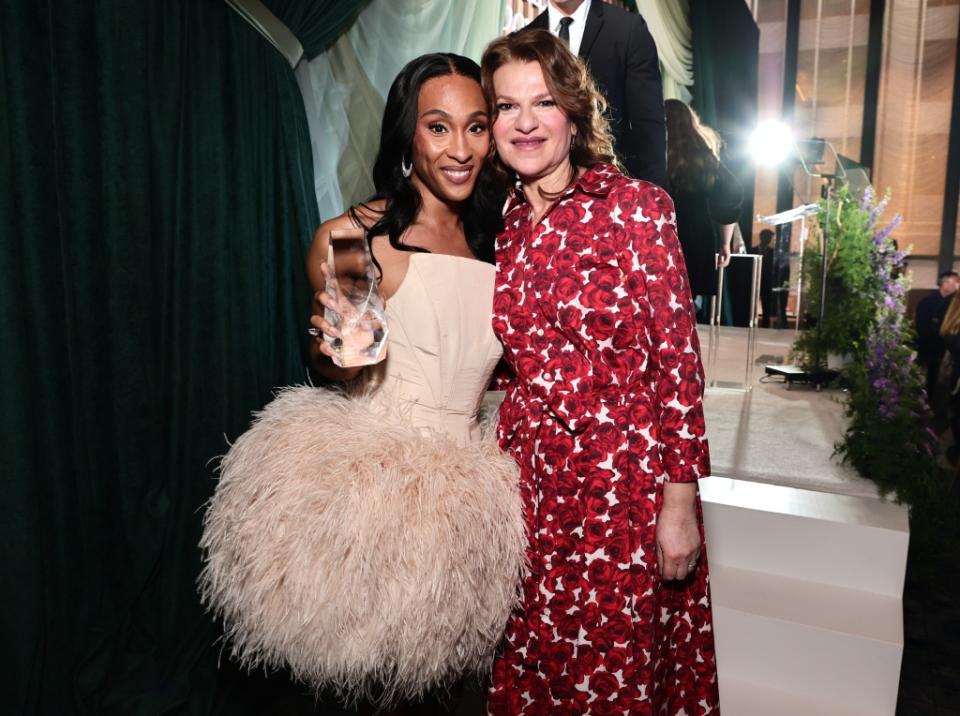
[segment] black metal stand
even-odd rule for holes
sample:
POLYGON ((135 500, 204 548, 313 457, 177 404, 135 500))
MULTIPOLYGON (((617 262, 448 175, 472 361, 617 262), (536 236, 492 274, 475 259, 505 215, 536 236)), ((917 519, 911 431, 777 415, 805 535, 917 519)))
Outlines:
POLYGON ((772 265, 769 269, 771 279, 772 309, 770 313, 774 314, 767 319, 768 324, 775 324, 776 328, 783 329, 787 327, 786 313, 788 288, 783 285, 789 280, 790 247, 792 236, 791 224, 776 224, 775 231, 774 250, 772 254, 772 265))
POLYGON ((814 386, 817 391, 834 380, 839 376, 839 372, 824 367, 817 369, 806 370, 794 365, 765 365, 765 374, 782 376, 789 389, 793 383, 809 384, 814 386))
POLYGON ((830 228, 830 214, 832 191, 836 177, 835 175, 821 175, 826 180, 821 189, 821 196, 826 202, 825 220, 823 226, 823 243, 821 253, 821 276, 820 297, 815 337, 815 345, 813 366, 808 370, 792 365, 766 365, 765 369, 766 375, 781 375, 789 388, 794 382, 812 384, 818 392, 823 385, 830 383, 839 376, 839 372, 828 368, 822 349, 822 327, 824 322, 828 268, 828 259, 830 228))
POLYGON ((815 383, 829 382, 840 374, 836 371, 831 370, 827 367, 825 357, 822 350, 822 329, 824 320, 827 291, 828 261, 830 226, 830 215, 832 192, 836 178, 836 175, 827 175, 825 184, 821 187, 821 196, 825 201, 825 219, 823 227, 823 244, 821 254, 821 278, 820 297, 816 330, 814 362, 812 372, 815 383))

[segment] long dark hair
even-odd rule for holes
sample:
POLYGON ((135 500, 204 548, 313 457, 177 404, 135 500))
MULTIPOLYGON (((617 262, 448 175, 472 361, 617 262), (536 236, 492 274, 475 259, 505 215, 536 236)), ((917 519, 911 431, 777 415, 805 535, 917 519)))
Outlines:
POLYGON ((697 191, 710 188, 716 180, 719 165, 720 137, 714 130, 703 124, 695 111, 682 101, 674 99, 669 99, 664 102, 668 137, 667 154, 668 181, 672 191, 697 191))
MULTIPOLYGON (((378 213, 380 217, 369 227, 355 207, 350 210, 351 219, 366 229, 369 242, 373 237, 386 235, 394 249, 426 252, 426 249, 402 244, 401 237, 415 219, 422 205, 420 193, 409 178, 402 175, 401 162, 412 163, 413 141, 418 119, 418 101, 421 88, 429 80, 440 76, 459 75, 481 82, 480 67, 471 59, 451 53, 433 53, 420 56, 407 64, 394 80, 388 94, 383 116, 379 149, 373 168, 373 176, 376 194, 369 201, 383 200, 385 204, 384 211, 378 212, 366 204, 361 205, 369 213, 378 213)), ((506 190, 485 161, 478 175, 473 192, 463 207, 462 218, 467 244, 476 258, 492 263, 494 259, 494 240, 502 225, 501 211, 506 190)))

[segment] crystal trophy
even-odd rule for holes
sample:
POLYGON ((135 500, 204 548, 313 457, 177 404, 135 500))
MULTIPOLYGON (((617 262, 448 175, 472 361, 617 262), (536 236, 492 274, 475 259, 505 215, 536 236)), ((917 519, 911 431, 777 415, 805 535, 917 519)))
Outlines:
POLYGON ((339 330, 340 336, 324 335, 324 340, 336 351, 332 361, 339 367, 355 367, 376 364, 385 357, 388 332, 384 301, 379 291, 368 243, 363 229, 331 230, 327 257, 328 273, 325 289, 339 310, 325 309, 325 319, 339 330))

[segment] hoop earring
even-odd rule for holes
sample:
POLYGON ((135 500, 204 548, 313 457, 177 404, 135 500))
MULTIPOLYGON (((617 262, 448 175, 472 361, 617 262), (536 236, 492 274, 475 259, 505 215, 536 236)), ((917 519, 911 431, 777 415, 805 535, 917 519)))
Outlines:
POLYGON ((413 166, 412 162, 408 165, 405 160, 405 157, 401 157, 401 172, 404 178, 408 178, 412 175, 413 166))

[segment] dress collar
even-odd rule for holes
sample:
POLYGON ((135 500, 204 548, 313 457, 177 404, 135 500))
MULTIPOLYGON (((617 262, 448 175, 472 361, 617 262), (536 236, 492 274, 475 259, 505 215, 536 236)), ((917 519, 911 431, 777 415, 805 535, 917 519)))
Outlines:
MULTIPOLYGON (((617 168, 607 163, 599 163, 588 169, 557 196, 556 202, 571 196, 579 190, 584 193, 593 196, 606 196, 611 190, 616 180, 623 176, 617 168)), ((517 180, 514 187, 513 194, 505 213, 508 213, 522 204, 526 204, 527 200, 523 192, 521 182, 517 180)))

